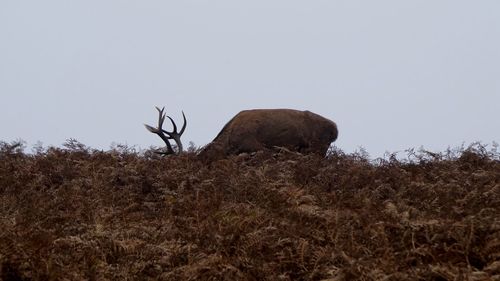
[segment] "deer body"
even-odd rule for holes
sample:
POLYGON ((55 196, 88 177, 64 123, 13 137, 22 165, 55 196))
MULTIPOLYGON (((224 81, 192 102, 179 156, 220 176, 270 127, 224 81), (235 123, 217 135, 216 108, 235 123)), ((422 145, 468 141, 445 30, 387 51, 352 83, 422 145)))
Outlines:
MULTIPOLYGON (((200 156, 204 158, 211 158, 247 152, 253 152, 281 147, 302 153, 313 153, 324 156, 332 142, 338 138, 338 130, 335 122, 309 111, 301 111, 289 109, 254 109, 240 112, 227 123, 214 140, 201 151, 200 156)), ((187 122, 183 112, 184 123, 179 133, 173 119, 165 114, 163 109, 157 108, 159 114, 158 127, 146 126, 149 131, 160 136, 166 145, 166 152, 157 152, 164 155, 173 154, 178 154, 182 152, 183 148, 180 138, 184 132, 187 122), (162 128, 165 118, 169 118, 173 126, 173 132, 168 132, 162 128), (175 140, 178 150, 174 151, 169 141, 171 139, 175 140)))
POLYGON ((246 110, 239 113, 230 121, 228 122, 218 135, 200 154, 204 156, 221 154, 224 155, 237 154, 245 152, 252 152, 269 149, 276 147, 282 147, 302 153, 313 153, 321 155, 325 155, 331 143, 337 139, 338 131, 336 124, 332 121, 309 111, 301 111, 289 109, 258 109, 254 110, 246 110))

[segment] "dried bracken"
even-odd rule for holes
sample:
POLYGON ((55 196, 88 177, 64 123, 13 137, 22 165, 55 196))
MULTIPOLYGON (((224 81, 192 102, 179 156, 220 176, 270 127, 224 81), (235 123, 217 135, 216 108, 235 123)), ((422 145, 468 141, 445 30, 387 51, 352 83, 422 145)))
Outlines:
POLYGON ((468 148, 444 153, 417 152, 409 151, 409 160, 402 160, 390 155, 384 159, 370 160, 361 154, 347 154, 333 149, 326 158, 283 151, 234 156, 207 164, 199 160, 194 152, 163 158, 149 152, 143 154, 121 146, 106 152, 93 150, 75 141, 70 141, 62 148, 36 148, 34 153, 25 153, 21 144, 0 143, 0 280, 500 280, 500 153, 477 144, 468 148))

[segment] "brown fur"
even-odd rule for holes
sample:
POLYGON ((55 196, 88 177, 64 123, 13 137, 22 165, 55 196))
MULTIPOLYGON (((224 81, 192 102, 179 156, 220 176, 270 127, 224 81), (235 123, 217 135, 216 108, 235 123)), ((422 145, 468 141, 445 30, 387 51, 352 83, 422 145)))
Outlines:
POLYGON ((338 131, 336 124, 332 121, 314 113, 307 111, 301 111, 289 109, 258 109, 242 111, 229 121, 217 136, 200 154, 202 156, 213 157, 271 149, 275 147, 282 147, 302 153, 314 153, 324 156, 326 153, 331 143, 337 139, 338 131))

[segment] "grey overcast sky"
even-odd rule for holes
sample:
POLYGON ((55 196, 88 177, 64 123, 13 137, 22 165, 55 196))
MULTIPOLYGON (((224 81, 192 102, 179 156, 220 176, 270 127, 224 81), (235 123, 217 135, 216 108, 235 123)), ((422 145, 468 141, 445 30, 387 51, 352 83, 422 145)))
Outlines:
POLYGON ((160 138, 146 131, 142 123, 155 124, 157 119, 155 105, 165 105, 169 114, 181 124, 181 110, 185 111, 189 124, 183 139, 186 144, 191 141, 200 146, 209 143, 229 119, 240 110, 255 108, 284 108, 307 109, 338 122, 340 133, 336 146, 350 153, 362 145, 373 157, 414 147, 438 151, 477 141, 487 143, 500 142, 500 0, 421 0, 417 1, 387 0, 372 1, 348 0, 258 0, 246 1, 224 0, 141 1, 119 0, 43 0, 0 0, 0 141, 23 139, 31 145, 40 140, 44 145, 61 145, 69 137, 95 148, 108 149, 113 142, 144 147, 162 144, 160 138))

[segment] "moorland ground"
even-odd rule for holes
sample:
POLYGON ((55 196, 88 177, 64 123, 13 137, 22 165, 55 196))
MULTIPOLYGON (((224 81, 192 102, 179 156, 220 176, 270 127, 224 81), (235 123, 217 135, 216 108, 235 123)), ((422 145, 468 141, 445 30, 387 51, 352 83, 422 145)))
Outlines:
POLYGON ((140 153, 126 147, 117 147, 108 151, 94 150, 72 140, 62 148, 38 148, 27 154, 21 144, 1 142, 0 147, 0 280, 500 280, 500 153, 479 144, 441 153, 408 151, 408 159, 400 159, 388 154, 384 159, 370 160, 361 153, 348 154, 333 149, 326 158, 280 151, 236 156, 208 163, 199 160, 193 152, 175 157, 159 157, 150 152, 140 153))

